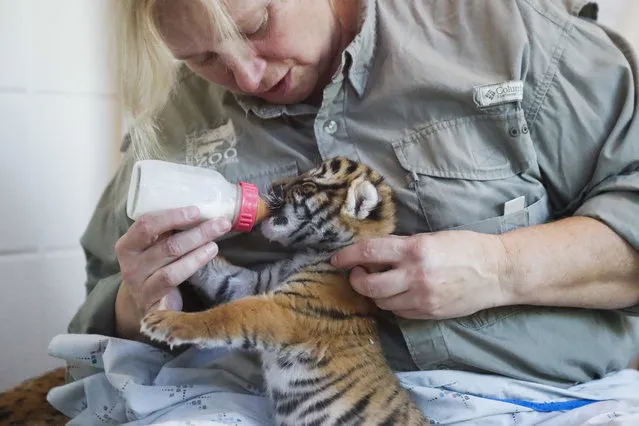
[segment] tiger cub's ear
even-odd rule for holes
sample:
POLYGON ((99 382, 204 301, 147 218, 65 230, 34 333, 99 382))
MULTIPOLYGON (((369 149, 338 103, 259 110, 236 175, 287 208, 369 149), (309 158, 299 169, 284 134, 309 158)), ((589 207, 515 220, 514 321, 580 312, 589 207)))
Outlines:
POLYGON ((380 201, 380 196, 376 187, 368 180, 364 176, 360 176, 351 182, 348 191, 345 203, 341 210, 347 215, 362 220, 367 218, 373 210, 377 207, 380 201))

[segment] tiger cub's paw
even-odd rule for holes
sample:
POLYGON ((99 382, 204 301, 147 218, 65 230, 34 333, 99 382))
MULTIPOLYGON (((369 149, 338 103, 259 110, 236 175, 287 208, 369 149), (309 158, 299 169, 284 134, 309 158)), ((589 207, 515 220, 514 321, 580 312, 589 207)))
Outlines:
POLYGON ((172 347, 187 344, 195 344, 201 347, 204 340, 203 336, 198 334, 199 329, 193 320, 193 314, 178 311, 164 310, 157 310, 149 313, 142 319, 140 332, 153 340, 165 343, 172 347))

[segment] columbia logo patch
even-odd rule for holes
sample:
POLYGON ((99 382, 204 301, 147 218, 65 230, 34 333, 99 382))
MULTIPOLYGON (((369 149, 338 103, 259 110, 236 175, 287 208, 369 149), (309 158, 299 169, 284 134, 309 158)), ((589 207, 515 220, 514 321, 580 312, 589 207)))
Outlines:
POLYGON ((523 101, 523 82, 514 80, 497 84, 475 87, 474 90, 474 102, 480 107, 487 107, 510 102, 523 101))

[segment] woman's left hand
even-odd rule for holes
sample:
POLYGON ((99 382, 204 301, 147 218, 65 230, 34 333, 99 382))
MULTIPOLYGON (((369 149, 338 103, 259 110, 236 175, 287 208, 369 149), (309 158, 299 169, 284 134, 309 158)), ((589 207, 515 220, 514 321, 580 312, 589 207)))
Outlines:
POLYGON ((499 236, 481 234, 469 231, 445 231, 429 234, 419 234, 407 237, 393 236, 362 240, 339 251, 332 259, 333 266, 344 268, 353 268, 350 278, 351 285, 357 292, 374 300, 379 308, 390 311, 401 317, 417 319, 442 319, 466 316, 483 309, 508 304, 508 297, 501 284, 501 278, 507 267, 507 255, 499 236), (361 265, 373 266, 375 270, 391 267, 383 272, 368 273, 361 265))

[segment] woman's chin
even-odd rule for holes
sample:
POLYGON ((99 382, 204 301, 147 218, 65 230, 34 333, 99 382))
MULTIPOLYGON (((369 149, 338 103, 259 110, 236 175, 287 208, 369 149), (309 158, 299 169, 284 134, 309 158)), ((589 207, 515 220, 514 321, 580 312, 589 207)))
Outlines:
POLYGON ((289 79, 290 79, 285 86, 273 92, 268 92, 260 94, 259 97, 272 104, 291 105, 302 103, 310 103, 312 99, 317 99, 316 92, 320 93, 320 100, 323 90, 315 90, 315 85, 318 79, 301 76, 298 76, 293 72, 289 79))

